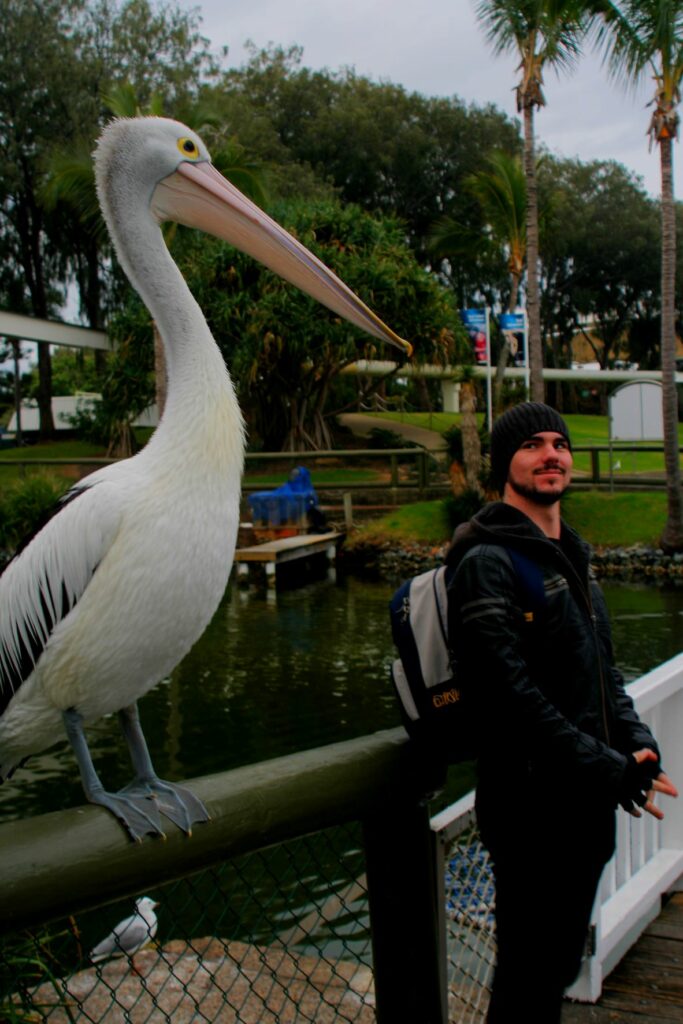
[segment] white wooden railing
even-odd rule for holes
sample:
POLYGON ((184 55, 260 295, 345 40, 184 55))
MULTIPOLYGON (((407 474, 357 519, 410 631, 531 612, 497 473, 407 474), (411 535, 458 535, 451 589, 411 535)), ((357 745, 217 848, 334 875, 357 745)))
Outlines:
MULTIPOLYGON (((660 823, 648 814, 638 819, 619 811, 616 852, 604 871, 592 918, 592 952, 586 958, 579 976, 567 995, 580 1001, 595 1002, 600 996, 603 980, 660 911, 662 894, 683 886, 683 656, 682 652, 628 686, 640 717, 649 725, 660 745, 664 769, 682 794, 680 799, 659 798, 666 819, 660 823)), ((432 823, 442 864, 448 862, 448 850, 459 834, 471 828, 474 797, 473 792, 434 817, 432 823)), ((490 982, 491 970, 478 970, 479 984, 485 986, 490 982)), ((446 944, 450 945, 462 937, 447 925, 446 944)), ((478 1001, 472 994, 467 1000, 478 1001)))
MULTIPOLYGON (((683 796, 676 801, 665 797, 658 800, 666 816, 661 823, 648 814, 639 819, 623 813, 618 814, 616 853, 605 870, 593 914, 595 933, 595 954, 585 960, 580 976, 568 994, 573 998, 593 1002, 599 997, 604 977, 618 962, 660 911, 662 894, 683 885, 683 796)), ((630 685, 629 690, 641 718, 649 725, 661 748, 664 769, 683 795, 683 654, 679 654, 630 685)))

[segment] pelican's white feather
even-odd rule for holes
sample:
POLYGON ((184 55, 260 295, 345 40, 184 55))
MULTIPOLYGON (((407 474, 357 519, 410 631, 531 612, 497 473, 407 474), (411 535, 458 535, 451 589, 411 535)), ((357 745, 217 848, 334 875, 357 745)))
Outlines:
POLYGON ((27 676, 27 656, 34 666, 53 631, 77 604, 115 536, 122 518, 116 492, 104 485, 89 484, 72 490, 65 497, 59 510, 10 564, 0 578, 0 707, 8 702, 27 676))

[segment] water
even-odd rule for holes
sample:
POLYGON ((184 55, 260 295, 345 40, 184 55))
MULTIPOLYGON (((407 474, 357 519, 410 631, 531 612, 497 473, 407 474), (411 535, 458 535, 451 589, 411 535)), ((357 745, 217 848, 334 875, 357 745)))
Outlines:
MULTIPOLYGON (((155 767, 162 778, 181 779, 216 772, 361 735, 400 724, 388 674, 393 652, 388 626, 387 603, 393 589, 390 584, 349 578, 320 580, 300 588, 274 593, 230 586, 207 632, 175 671, 140 702, 141 717, 155 767)), ((680 651, 683 622, 683 588, 608 583, 603 587, 612 618, 616 658, 627 679, 633 679, 680 651)), ((0 789, 0 822, 67 807, 84 802, 72 754, 65 741, 33 759, 0 789)), ((89 727, 88 734, 95 762, 106 788, 118 788, 130 780, 130 763, 114 715, 89 727)))

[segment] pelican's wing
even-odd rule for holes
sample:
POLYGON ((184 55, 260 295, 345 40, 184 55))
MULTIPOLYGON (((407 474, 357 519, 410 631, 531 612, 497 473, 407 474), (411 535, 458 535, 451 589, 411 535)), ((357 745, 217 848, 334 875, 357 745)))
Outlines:
POLYGON ((46 523, 22 545, 0 576, 0 715, 24 680, 31 674, 54 628, 78 602, 117 531, 121 517, 118 504, 112 497, 112 489, 105 483, 86 481, 69 490, 59 502, 46 523))

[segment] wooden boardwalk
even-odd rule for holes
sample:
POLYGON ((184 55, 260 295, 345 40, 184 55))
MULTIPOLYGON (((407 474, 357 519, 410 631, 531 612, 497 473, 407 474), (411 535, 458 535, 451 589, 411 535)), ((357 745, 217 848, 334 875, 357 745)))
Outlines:
POLYGON ((562 1024, 647 1024, 683 1024, 683 893, 675 893, 666 902, 659 916, 645 931, 639 940, 605 981, 600 1001, 594 1005, 566 1003, 562 1014, 562 1024))
POLYGON ((259 564, 265 568, 269 584, 273 584, 275 580, 275 570, 278 565, 318 554, 326 554, 330 561, 334 561, 337 546, 343 539, 345 535, 339 532, 333 531, 320 534, 302 534, 240 548, 235 551, 235 560, 238 577, 243 578, 248 574, 250 565, 259 564))

